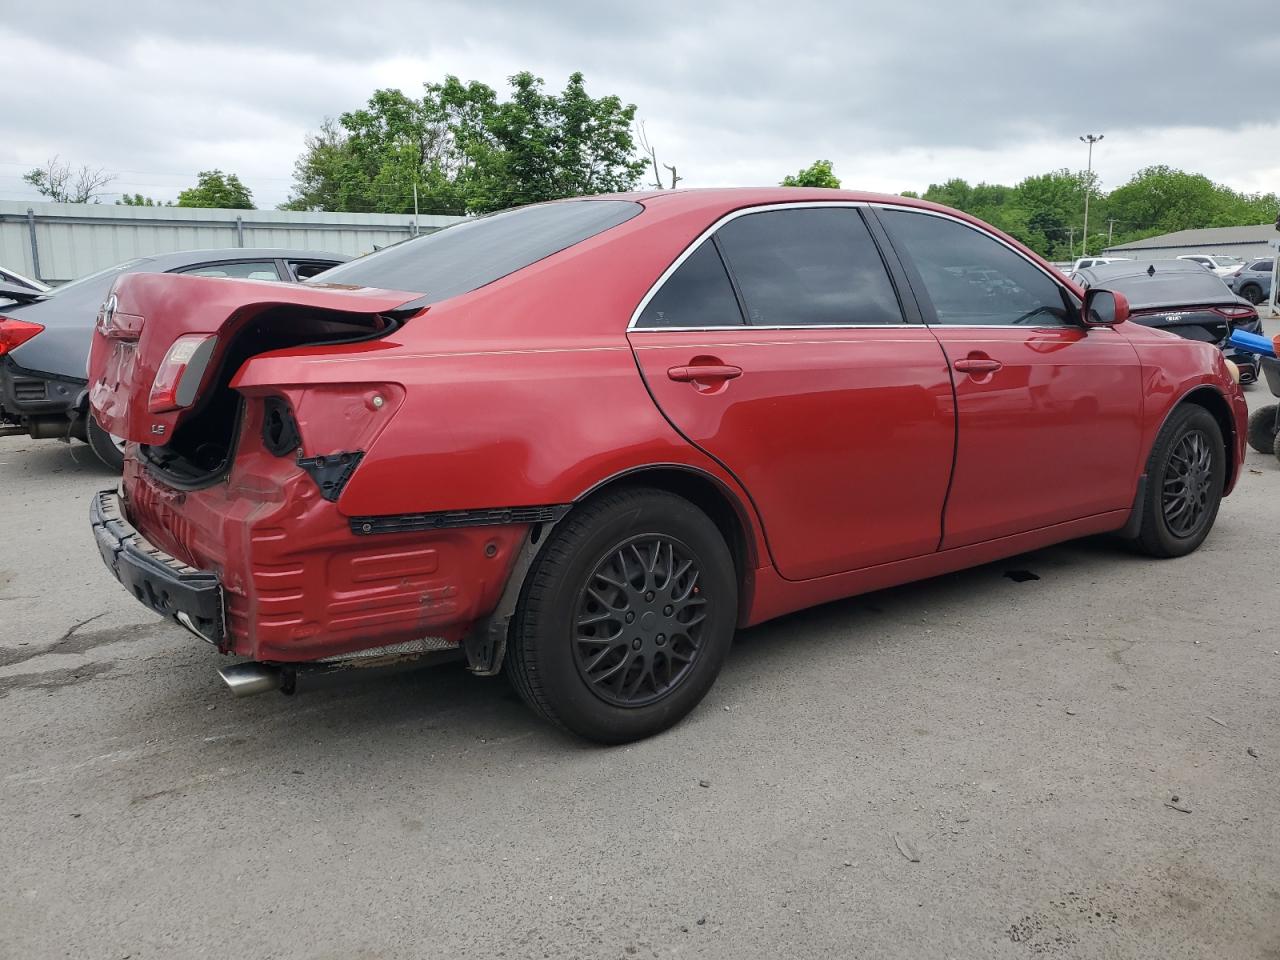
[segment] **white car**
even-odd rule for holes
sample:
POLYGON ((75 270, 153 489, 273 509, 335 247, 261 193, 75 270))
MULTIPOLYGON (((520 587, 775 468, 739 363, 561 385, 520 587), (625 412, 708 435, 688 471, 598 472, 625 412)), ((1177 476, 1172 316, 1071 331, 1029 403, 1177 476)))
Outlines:
POLYGON ((1205 267, 1221 278, 1232 274, 1242 266, 1244 261, 1237 257, 1224 255, 1192 254, 1190 255, 1179 255, 1177 259, 1190 261, 1198 263, 1205 267))
POLYGON ((1071 267, 1069 273, 1073 274, 1082 269, 1110 263, 1134 259, 1125 257, 1083 257, 1077 259, 1071 267))
POLYGON ((0 267, 0 283, 5 283, 42 292, 46 292, 52 288, 41 282, 24 276, 6 268, 0 267))

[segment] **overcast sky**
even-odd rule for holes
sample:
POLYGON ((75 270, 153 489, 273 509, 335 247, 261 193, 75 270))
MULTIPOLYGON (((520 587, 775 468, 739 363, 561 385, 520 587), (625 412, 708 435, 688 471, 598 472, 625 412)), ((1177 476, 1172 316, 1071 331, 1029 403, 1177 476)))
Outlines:
POLYGON ((449 73, 503 88, 507 75, 528 68, 557 90, 574 69, 585 72, 589 92, 634 101, 663 162, 676 164, 687 186, 772 184, 817 158, 830 159, 846 186, 897 192, 952 177, 1012 183, 1029 174, 1086 164, 1080 133, 1105 133, 1093 162, 1106 187, 1115 187, 1144 165, 1168 162, 1246 191, 1280 191, 1280 17, 1265 4, 1220 6, 1197 0, 1116 0, 1049 4, 1032 0, 884 0, 874 3, 609 2, 289 2, 3 2, 0 14, 6 92, 0 110, 0 199, 36 199, 20 174, 55 154, 118 174, 109 189, 171 199, 204 168, 240 174, 264 208, 285 200, 304 137, 326 117, 360 106, 377 87, 396 86, 411 94, 449 73))

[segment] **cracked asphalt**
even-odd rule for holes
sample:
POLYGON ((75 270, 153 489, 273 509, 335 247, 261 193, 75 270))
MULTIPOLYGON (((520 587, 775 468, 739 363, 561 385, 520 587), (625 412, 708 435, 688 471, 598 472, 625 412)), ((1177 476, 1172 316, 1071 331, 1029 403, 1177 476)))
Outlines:
MULTIPOLYGON (((0 958, 308 958, 531 957, 1280 958, 1280 636, 1277 617, 1280 462, 1254 453, 1203 550, 1179 562, 1138 559, 1103 539, 1077 542, 942 578, 825 606, 741 633, 727 668, 705 703, 679 727, 647 742, 611 750, 585 745, 536 722, 501 680, 476 680, 456 666, 356 681, 298 695, 231 700, 214 672, 218 654, 133 602, 102 568, 87 527, 88 496, 112 482, 83 446, 8 438, 0 448, 0 958)), ((1256 386, 1250 404, 1272 400, 1256 386)))

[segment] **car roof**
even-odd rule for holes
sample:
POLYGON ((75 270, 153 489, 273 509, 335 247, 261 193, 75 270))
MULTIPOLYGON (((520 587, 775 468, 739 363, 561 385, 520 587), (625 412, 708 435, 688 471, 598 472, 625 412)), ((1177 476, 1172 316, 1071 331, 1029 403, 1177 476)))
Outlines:
MULTIPOLYGON (((659 191, 639 191, 583 197, 558 202, 578 202, 602 199, 628 200, 641 203, 648 211, 666 216, 701 214, 711 222, 742 208, 774 204, 808 204, 828 202, 845 202, 892 205, 917 210, 944 214, 997 234, 1047 269, 1053 269, 1047 261, 1019 241, 980 219, 959 210, 918 198, 867 191, 804 187, 727 187, 723 188, 696 188, 659 191)), ((1066 277, 1069 286, 1074 286, 1073 281, 1066 277)))

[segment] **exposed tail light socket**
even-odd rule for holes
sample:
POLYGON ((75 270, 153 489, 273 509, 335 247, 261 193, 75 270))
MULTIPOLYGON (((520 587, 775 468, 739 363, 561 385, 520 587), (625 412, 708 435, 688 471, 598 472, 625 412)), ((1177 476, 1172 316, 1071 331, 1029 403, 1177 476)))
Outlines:
POLYGON ((171 345, 158 370, 149 395, 148 408, 151 413, 163 413, 187 408, 193 403, 217 342, 217 335, 189 334, 180 337, 171 345))
POLYGON ((300 432, 288 404, 283 398, 269 397, 264 401, 263 420, 263 443, 267 451, 278 458, 296 452, 300 457, 302 453, 300 432))
POLYGON ((4 355, 20 346, 44 330, 41 324, 0 316, 0 355, 4 355))

